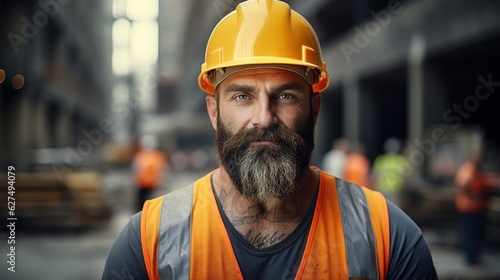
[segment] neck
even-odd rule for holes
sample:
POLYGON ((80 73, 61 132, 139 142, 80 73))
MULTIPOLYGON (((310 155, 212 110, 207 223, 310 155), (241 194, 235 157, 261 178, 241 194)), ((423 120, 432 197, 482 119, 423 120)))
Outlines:
POLYGON ((298 182, 298 186, 296 192, 287 197, 281 198, 274 198, 263 201, 257 201, 244 197, 232 183, 227 172, 222 168, 214 172, 213 179, 214 188, 224 211, 232 224, 254 247, 259 248, 270 246, 280 241, 293 231, 307 212, 313 200, 318 185, 319 177, 319 172, 309 167, 298 182), (283 238, 270 238, 268 243, 254 243, 253 240, 262 240, 261 236, 279 236, 283 238))

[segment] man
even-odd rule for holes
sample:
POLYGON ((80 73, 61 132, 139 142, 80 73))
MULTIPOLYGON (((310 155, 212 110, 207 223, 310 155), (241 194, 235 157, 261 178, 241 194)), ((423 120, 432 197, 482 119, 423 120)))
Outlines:
POLYGON ((220 159, 220 168, 208 174, 187 188, 147 202, 142 212, 134 216, 118 237, 109 254, 102 279, 234 279, 433 279, 436 275, 428 248, 417 226, 403 213, 379 194, 329 175, 308 165, 314 144, 313 134, 321 103, 321 93, 328 85, 328 77, 317 38, 309 23, 282 1, 244 1, 217 25, 208 42, 206 56, 199 79, 199 86, 207 92, 206 101, 209 116, 216 133, 216 144, 220 159))
POLYGON ((370 188, 373 188, 372 183, 368 181, 370 181, 370 162, 365 155, 365 150, 363 145, 360 142, 352 144, 350 149, 346 157, 345 161, 344 172, 342 178, 347 181, 363 186, 370 188))
POLYGON ((348 139, 344 138, 340 138, 333 141, 331 150, 329 151, 323 156, 322 165, 324 171, 336 177, 342 178, 344 173, 345 160, 348 152, 350 148, 348 139))
POLYGON ((140 211, 145 201, 150 198, 152 192, 157 189, 161 182, 163 175, 168 164, 167 158, 163 152, 158 149, 158 139, 152 135, 144 135, 141 139, 140 144, 140 148, 134 157, 133 164, 135 182, 137 187, 137 211, 140 211))
POLYGON ((488 209, 488 183, 485 174, 482 169, 483 156, 481 152, 476 152, 471 155, 469 160, 463 163, 456 172, 455 180, 456 192, 455 202, 457 211, 461 214, 462 220, 461 231, 461 244, 465 259, 467 265, 472 266, 477 265, 480 259, 482 243, 484 236, 484 231, 486 224, 486 216, 488 209))
POLYGON ((375 159, 373 167, 373 181, 375 184, 375 188, 379 191, 388 199, 397 205, 401 202, 399 200, 400 192, 402 191, 405 181, 404 172, 404 168, 408 165, 408 161, 401 153, 401 145, 400 140, 390 137, 384 143, 384 149, 385 153, 378 155, 375 159))

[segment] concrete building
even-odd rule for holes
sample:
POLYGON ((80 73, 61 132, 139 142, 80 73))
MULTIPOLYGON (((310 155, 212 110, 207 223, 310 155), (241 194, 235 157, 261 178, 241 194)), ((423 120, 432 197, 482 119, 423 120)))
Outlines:
POLYGON ((100 147, 105 138, 109 138, 107 118, 112 81, 111 62, 111 26, 109 18, 111 7, 106 1, 1 1, 0 6, 0 69, 2 73, 0 81, 0 166, 14 165, 18 171, 36 171, 41 169, 50 168, 50 163, 73 167, 82 163, 84 158, 100 147), (83 160, 75 158, 69 159, 67 148, 73 149, 83 160))

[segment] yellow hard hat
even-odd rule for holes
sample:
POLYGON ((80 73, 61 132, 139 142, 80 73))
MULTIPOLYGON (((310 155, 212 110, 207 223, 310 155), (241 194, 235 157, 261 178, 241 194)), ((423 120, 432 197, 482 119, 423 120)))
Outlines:
POLYGON ((322 92, 328 85, 329 79, 325 63, 322 59, 320 44, 312 27, 301 15, 290 9, 289 5, 281 1, 265 0, 250 0, 239 4, 235 10, 223 18, 214 29, 207 44, 205 56, 205 61, 201 66, 201 72, 198 78, 198 83, 201 89, 208 93, 213 94, 218 83, 214 81, 216 72, 225 73, 228 67, 248 68, 263 67, 269 67, 289 69, 295 69, 299 66, 303 66, 305 73, 300 74, 304 77, 313 73, 314 79, 305 78, 311 83, 313 92, 322 92))

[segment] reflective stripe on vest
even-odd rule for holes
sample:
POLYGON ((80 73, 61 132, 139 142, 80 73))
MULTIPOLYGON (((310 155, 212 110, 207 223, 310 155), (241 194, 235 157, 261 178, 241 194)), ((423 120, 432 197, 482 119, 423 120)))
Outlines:
MULTIPOLYGON (((389 263, 390 239, 389 223, 386 200, 379 193, 360 187, 321 172, 320 187, 314 215, 302 260, 297 271, 295 279, 385 279, 389 263), (342 223, 331 222, 341 220, 342 223)), ((150 279, 210 279, 214 278, 235 279, 243 279, 230 240, 219 213, 211 186, 210 173, 190 187, 147 202, 143 210, 141 228, 141 238, 145 263, 150 279), (147 257, 156 254, 157 258, 147 257)))
POLYGON ((378 279, 378 272, 376 250, 376 243, 371 221, 368 204, 361 188, 357 187, 350 187, 347 181, 336 179, 336 183, 339 201, 343 227, 346 250, 346 255, 348 266, 348 271, 349 275, 364 275, 364 277, 371 279, 378 279), (355 234, 364 232, 367 234, 355 234))
POLYGON ((193 195, 193 184, 181 191, 171 193, 153 200, 149 200, 145 203, 141 219, 141 241, 143 245, 143 255, 152 256, 145 260, 147 272, 150 279, 189 279, 190 243, 191 239, 189 234, 191 231, 190 223, 191 219, 191 202, 193 195), (151 226, 150 222, 160 221, 151 226), (156 269, 159 267, 163 268, 160 270, 156 269))

